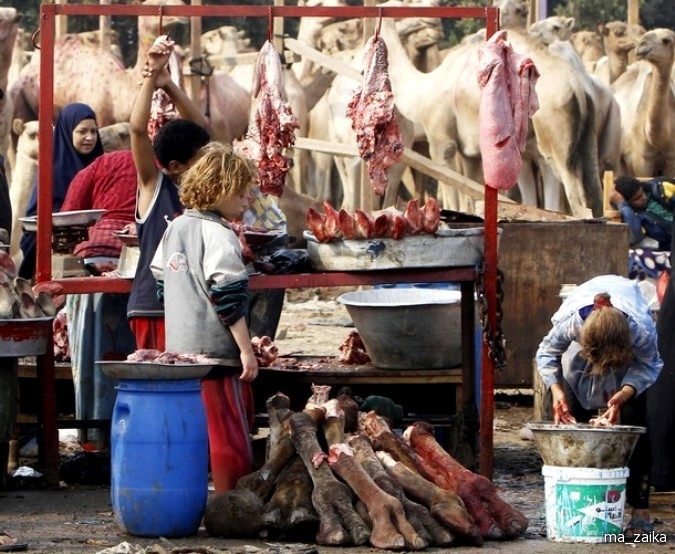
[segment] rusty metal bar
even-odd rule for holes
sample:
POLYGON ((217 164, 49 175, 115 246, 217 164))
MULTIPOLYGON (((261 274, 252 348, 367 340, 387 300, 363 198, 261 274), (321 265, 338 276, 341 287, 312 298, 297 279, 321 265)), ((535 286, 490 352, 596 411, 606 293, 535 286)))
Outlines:
MULTIPOLYGON (((479 469, 481 474, 491 480, 493 476, 494 404, 494 363, 488 354, 487 346, 484 342, 482 352, 480 410, 479 447, 479 469)), ((497 221, 498 193, 497 189, 485 185, 485 211, 484 224, 485 234, 484 238, 485 244, 485 273, 484 277, 485 289, 485 294, 488 304, 488 317, 489 327, 494 333, 497 328, 497 317, 496 313, 498 258, 497 246, 498 242, 497 221)), ((499 29, 498 11, 492 11, 486 21, 486 27, 487 37, 491 37, 499 29)))

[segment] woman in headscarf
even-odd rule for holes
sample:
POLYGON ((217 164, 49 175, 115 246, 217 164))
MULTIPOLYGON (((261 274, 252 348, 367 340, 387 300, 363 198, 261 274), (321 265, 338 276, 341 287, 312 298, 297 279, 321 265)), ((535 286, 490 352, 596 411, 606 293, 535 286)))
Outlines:
MULTIPOLYGON (((53 137, 53 194, 52 213, 59 211, 64 200, 71 181, 77 173, 103 154, 103 149, 97 125, 95 112, 88 105, 81 103, 73 103, 65 106, 61 111, 55 123, 53 137)), ((31 280, 35 271, 36 237, 35 233, 24 233, 21 242, 21 249, 23 253, 23 261, 19 270, 19 276, 31 280)), ((37 211, 37 177, 25 216, 35 216, 37 211)))

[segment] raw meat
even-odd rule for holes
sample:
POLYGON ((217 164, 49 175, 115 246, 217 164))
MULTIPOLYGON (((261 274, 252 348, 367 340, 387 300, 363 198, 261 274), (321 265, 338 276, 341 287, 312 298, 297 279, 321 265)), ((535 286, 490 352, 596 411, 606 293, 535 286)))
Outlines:
POLYGON ((364 344, 358 332, 353 330, 339 347, 341 353, 340 360, 343 363, 360 365, 372 362, 367 352, 364 344))
POLYGON ((292 147, 295 142, 295 129, 299 128, 299 122, 286 98, 283 81, 283 72, 279 54, 271 42, 267 41, 261 49, 256 62, 252 92, 253 100, 257 99, 257 105, 252 111, 246 138, 241 141, 234 141, 233 146, 237 151, 256 161, 258 166, 260 188, 261 192, 279 197, 282 193, 286 175, 290 169, 290 159, 284 156, 284 149, 292 147))
POLYGON ((479 49, 479 58, 482 66, 478 76, 478 82, 481 89, 479 116, 479 142, 485 183, 493 188, 502 189, 512 188, 517 182, 522 165, 521 153, 524 149, 527 137, 528 119, 538 108, 538 102, 535 90, 536 81, 539 75, 531 59, 515 53, 506 39, 507 35, 506 31, 498 31, 479 49))
MULTIPOLYGON (((156 88, 152 95, 150 114, 147 129, 149 138, 153 141, 157 132, 170 120, 179 117, 177 109, 164 89, 160 88, 156 88)), ((178 55, 175 50, 172 50, 167 67, 171 76, 171 80, 180 88, 183 89, 182 70, 181 63, 178 55)), ((173 43, 167 35, 161 35, 155 40, 154 45, 166 41, 173 43)))
POLYGON ((268 336, 259 337, 255 336, 251 340, 254 353, 260 367, 268 367, 278 358, 278 348, 272 341, 272 339, 268 336))
POLYGON ((364 74, 362 86, 355 93, 348 105, 346 114, 352 121, 352 129, 356 132, 357 144, 360 156, 366 160, 368 174, 376 194, 383 196, 388 183, 386 170, 400 160, 403 154, 404 146, 395 111, 394 98, 388 73, 387 47, 382 37, 375 35, 367 41, 364 56, 364 74))

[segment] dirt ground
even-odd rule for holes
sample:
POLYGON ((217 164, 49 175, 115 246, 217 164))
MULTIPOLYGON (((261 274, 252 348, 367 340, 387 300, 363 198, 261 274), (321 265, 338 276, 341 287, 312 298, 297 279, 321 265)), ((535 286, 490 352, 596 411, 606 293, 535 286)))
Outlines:
MULTIPOLYGON (((297 553, 318 552, 328 554, 351 552, 356 553, 377 552, 372 548, 334 548, 305 544, 270 543, 258 540, 211 539, 202 527, 196 536, 176 539, 158 539, 129 536, 122 533, 115 520, 110 501, 110 488, 106 486, 65 485, 57 490, 45 490, 38 480, 25 479, 21 481, 11 479, 7 490, 0 490, 0 530, 28 545, 31 552, 93 553, 98 552, 199 552, 206 553, 227 552, 249 554, 272 552, 297 553)), ((497 552, 526 554, 545 553, 585 553, 591 551, 616 552, 619 546, 559 543, 547 541, 544 504, 544 482, 541 473, 542 462, 533 442, 521 439, 521 432, 526 422, 532 420, 532 396, 520 394, 499 394, 496 399, 494 434, 494 482, 503 498, 522 511, 529 518, 529 526, 524 536, 516 540, 503 542, 487 542, 480 550, 487 553, 497 552)), ((297 291, 287 297, 276 341, 282 354, 333 356, 349 331, 350 319, 342 306, 332 300, 343 290, 330 291, 297 291)), ((655 533, 666 535, 667 543, 630 545, 640 552, 658 552, 675 547, 675 495, 653 495, 652 500, 652 515, 655 533)), ((478 551, 474 546, 448 548, 428 548, 427 553, 478 551)))

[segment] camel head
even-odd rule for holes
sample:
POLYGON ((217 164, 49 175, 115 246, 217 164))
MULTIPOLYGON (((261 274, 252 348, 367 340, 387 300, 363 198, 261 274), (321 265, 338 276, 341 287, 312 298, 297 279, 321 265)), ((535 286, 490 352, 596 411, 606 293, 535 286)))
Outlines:
POLYGON ((570 17, 552 16, 542 20, 538 21, 532 24, 528 30, 529 34, 543 43, 549 45, 558 40, 563 41, 571 40, 572 33, 575 23, 575 19, 570 17))
POLYGON ((523 0, 493 0, 493 7, 498 7, 500 12, 499 14, 500 20, 500 29, 525 29, 529 10, 528 3, 523 0))
POLYGON ((19 136, 17 148, 17 153, 19 153, 30 158, 37 160, 38 154, 38 138, 39 124, 38 120, 24 121, 18 118, 13 120, 12 124, 13 132, 19 136))
POLYGON ((218 28, 202 34, 200 41, 202 55, 234 56, 241 51, 239 48, 239 35, 236 27, 230 26, 222 26, 218 28))
POLYGON ((639 39, 636 49, 636 56, 640 59, 646 60, 659 67, 666 67, 671 70, 675 54, 675 32, 669 29, 662 28, 658 28, 645 33, 639 39))
POLYGON ((22 15, 18 13, 15 8, 0 8, 0 41, 5 41, 13 32, 15 37, 17 32, 19 23, 22 19, 22 15))
POLYGON ((620 21, 616 21, 599 25, 598 32, 603 38, 604 49, 606 53, 613 53, 621 55, 627 55, 635 46, 635 36, 627 24, 620 21))
POLYGON ((572 34, 570 40, 574 48, 584 61, 594 61, 600 58, 604 55, 604 49, 601 37, 597 32, 591 31, 579 31, 572 34))

